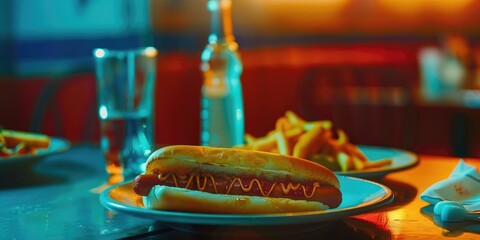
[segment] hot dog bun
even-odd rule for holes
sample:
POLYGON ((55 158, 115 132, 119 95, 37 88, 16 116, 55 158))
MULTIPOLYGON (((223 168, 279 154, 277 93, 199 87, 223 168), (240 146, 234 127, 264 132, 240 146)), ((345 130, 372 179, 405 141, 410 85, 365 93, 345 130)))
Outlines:
POLYGON ((147 197, 143 197, 144 207, 152 209, 171 210, 187 212, 227 213, 236 214, 252 214, 269 213, 292 212, 297 212, 317 210, 327 210, 329 207, 319 202, 300 200, 293 200, 285 198, 270 198, 254 196, 229 195, 225 194, 215 194, 181 188, 162 186, 157 185, 152 189, 147 197))
POLYGON ((146 207, 157 209, 198 212, 251 213, 283 212, 321 210, 337 207, 341 202, 341 194, 338 180, 335 174, 323 166, 310 161, 289 156, 265 152, 236 149, 194 146, 178 145, 163 148, 156 151, 147 159, 146 174, 138 176, 134 183, 134 190, 144 197, 144 203, 146 207), (169 187, 161 187, 157 185, 163 185, 169 187))

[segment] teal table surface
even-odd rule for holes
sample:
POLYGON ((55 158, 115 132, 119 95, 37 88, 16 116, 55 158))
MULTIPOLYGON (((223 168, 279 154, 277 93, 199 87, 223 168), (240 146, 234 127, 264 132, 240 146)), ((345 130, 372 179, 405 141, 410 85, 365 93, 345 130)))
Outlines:
POLYGON ((81 145, 72 147, 69 151, 43 159, 37 164, 29 168, 24 167, 10 171, 3 171, 0 184, 0 239, 117 239, 126 237, 137 236, 154 231, 151 226, 155 223, 151 220, 116 214, 106 209, 100 204, 99 195, 95 190, 104 183, 107 176, 105 172, 103 159, 99 147, 91 145, 81 145))

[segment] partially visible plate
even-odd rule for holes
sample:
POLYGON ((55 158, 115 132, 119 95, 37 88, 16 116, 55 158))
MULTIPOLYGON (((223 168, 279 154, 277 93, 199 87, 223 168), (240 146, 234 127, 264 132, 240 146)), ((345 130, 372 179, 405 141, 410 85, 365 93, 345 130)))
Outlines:
POLYGON ((359 145, 359 149, 363 152, 370 161, 376 161, 382 159, 388 158, 392 160, 391 164, 383 167, 358 170, 344 172, 336 171, 334 172, 338 175, 341 175, 362 178, 366 178, 369 179, 381 177, 389 173, 405 170, 414 166, 418 164, 418 159, 417 155, 409 151, 399 149, 382 147, 367 146, 359 145))
POLYGON ((277 228, 280 224, 283 234, 288 230, 300 232, 307 227, 314 227, 319 228, 328 222, 378 209, 389 204, 393 201, 393 193, 388 187, 371 181, 355 178, 342 176, 338 176, 340 183, 340 189, 343 195, 343 200, 340 206, 336 208, 323 211, 298 212, 271 214, 219 214, 197 213, 154 210, 144 208, 140 197, 133 192, 131 182, 114 185, 104 191, 100 196, 100 201, 104 207, 119 213, 127 214, 138 217, 152 219, 163 222, 167 225, 178 230, 194 232, 212 228, 213 226, 218 227, 249 227, 265 229, 272 229, 277 228))
POLYGON ((32 165, 42 159, 48 156, 66 151, 70 148, 70 142, 64 139, 56 137, 50 137, 51 140, 49 148, 43 149, 38 149, 35 154, 26 154, 8 157, 0 157, 0 172, 5 172, 10 171, 14 168, 21 168, 28 167, 32 165))

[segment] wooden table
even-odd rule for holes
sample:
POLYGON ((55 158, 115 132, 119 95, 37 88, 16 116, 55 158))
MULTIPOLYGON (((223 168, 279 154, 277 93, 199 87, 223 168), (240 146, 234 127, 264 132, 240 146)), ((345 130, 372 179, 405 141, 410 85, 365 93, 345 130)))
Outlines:
MULTIPOLYGON (((457 226, 452 225, 443 227, 438 226, 430 219, 433 209, 427 202, 422 201, 419 197, 421 193, 434 183, 447 178, 457 164, 459 159, 457 158, 421 155, 419 164, 415 167, 407 170, 388 175, 379 182, 389 187, 394 191, 395 197, 394 203, 378 212, 369 213, 353 217, 353 219, 358 219, 370 223, 375 227, 373 232, 380 232, 390 237, 379 239, 452 239, 452 236, 461 236, 461 239, 480 239, 480 224, 475 225, 478 233, 473 233, 465 232, 457 226)), ((464 159, 467 163, 475 166, 480 170, 480 161, 477 159, 464 159)))
MULTIPOLYGON (((78 145, 65 153, 45 159, 36 165, 32 171, 15 172, 2 176, 0 183, 0 239, 57 239, 61 238, 76 239, 118 239, 122 238, 189 239, 232 239, 232 236, 225 237, 199 236, 173 230, 159 222, 115 213, 105 209, 99 202, 99 195, 92 190, 101 185, 106 178, 102 157, 98 146, 90 145, 78 145)), ((379 181, 392 189, 395 194, 395 201, 389 206, 377 211, 351 217, 333 222, 322 230, 299 235, 286 235, 275 238, 260 236, 256 239, 388 239, 452 239, 452 235, 462 239, 480 239, 480 234, 460 231, 448 231, 436 225, 424 212, 430 210, 427 203, 419 199, 419 195, 430 185, 447 177, 459 160, 455 158, 428 156, 420 156, 420 162, 416 167, 388 175, 379 181)), ((480 167, 480 160, 467 159, 467 163, 480 167)), ((278 231, 282 231, 281 226, 278 231)))

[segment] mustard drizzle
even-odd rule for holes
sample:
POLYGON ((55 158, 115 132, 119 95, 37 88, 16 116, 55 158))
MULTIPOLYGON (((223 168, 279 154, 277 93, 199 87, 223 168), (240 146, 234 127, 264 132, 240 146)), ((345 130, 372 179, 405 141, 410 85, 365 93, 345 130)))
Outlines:
POLYGON ((271 188, 270 189, 267 194, 265 194, 258 179, 252 179, 248 187, 244 187, 244 186, 240 178, 234 178, 231 182, 227 190, 226 194, 230 193, 231 190, 236 182, 238 182, 241 188, 244 192, 249 192, 253 187, 253 183, 256 182, 261 193, 263 197, 266 197, 270 195, 274 188, 276 184, 275 182, 273 183, 271 188))
MULTIPOLYGON (((171 177, 175 186, 179 187, 178 183, 177 178, 184 180, 188 178, 188 180, 184 188, 189 188, 195 178, 197 185, 199 191, 205 191, 209 177, 213 185, 214 190, 218 195, 218 191, 215 179, 210 173, 202 177, 195 173, 188 176, 186 175, 179 175, 170 173, 164 174, 160 173, 157 178, 162 182, 167 180, 171 177), (203 181, 203 184, 200 183, 203 181)), ((231 180, 225 193, 225 194, 229 194, 233 187, 236 181, 240 185, 241 189, 245 192, 249 192, 254 187, 254 183, 256 183, 263 197, 267 197, 271 194, 275 187, 277 183, 275 181, 270 188, 266 194, 263 189, 259 180, 255 178, 251 180, 249 186, 245 187, 240 178, 236 177, 231 180)), ((280 183, 281 188, 283 193, 286 195, 291 191, 297 191, 299 187, 302 189, 303 193, 306 198, 312 198, 316 189, 321 187, 318 182, 313 183, 313 188, 310 194, 307 194, 307 190, 305 186, 299 183, 295 184, 289 183, 285 186, 285 183, 280 183)))

